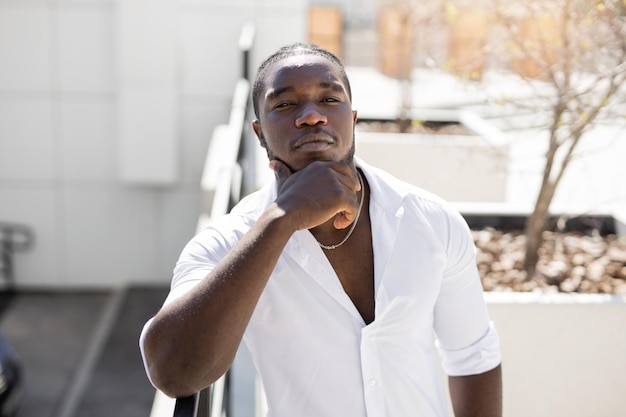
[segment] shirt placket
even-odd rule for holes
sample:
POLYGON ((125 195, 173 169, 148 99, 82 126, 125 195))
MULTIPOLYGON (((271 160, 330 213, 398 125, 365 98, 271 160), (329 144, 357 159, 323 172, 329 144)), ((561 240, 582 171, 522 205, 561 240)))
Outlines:
POLYGON ((363 389, 364 393, 366 410, 368 417, 385 417, 384 399, 384 389, 382 376, 380 371, 381 369, 380 357, 374 335, 375 331, 371 327, 367 327, 362 330, 361 347, 361 365, 363 389))

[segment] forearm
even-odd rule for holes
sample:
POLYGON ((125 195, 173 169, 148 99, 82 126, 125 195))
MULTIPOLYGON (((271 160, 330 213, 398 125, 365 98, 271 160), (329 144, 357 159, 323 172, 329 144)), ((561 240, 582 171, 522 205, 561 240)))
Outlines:
POLYGON ((221 376, 231 364, 256 304, 284 246, 293 232, 275 213, 270 211, 263 216, 205 279, 184 296, 163 308, 155 317, 145 334, 144 351, 151 378, 156 386, 171 397, 188 395, 211 384, 221 376))
POLYGON ((502 378, 501 367, 499 364, 496 368, 481 374, 466 376, 449 377, 449 385, 451 398, 454 411, 456 417, 502 417, 502 378))

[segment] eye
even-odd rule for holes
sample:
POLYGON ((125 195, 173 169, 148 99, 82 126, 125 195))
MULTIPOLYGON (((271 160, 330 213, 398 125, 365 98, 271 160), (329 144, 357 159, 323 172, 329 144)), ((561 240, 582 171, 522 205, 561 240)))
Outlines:
POLYGON ((273 108, 274 109, 282 109, 290 107, 290 106, 294 105, 294 103, 288 102, 279 102, 281 103, 277 103, 273 108))
POLYGON ((334 97, 326 97, 322 99, 322 102, 327 103, 337 103, 341 102, 338 98, 334 97))

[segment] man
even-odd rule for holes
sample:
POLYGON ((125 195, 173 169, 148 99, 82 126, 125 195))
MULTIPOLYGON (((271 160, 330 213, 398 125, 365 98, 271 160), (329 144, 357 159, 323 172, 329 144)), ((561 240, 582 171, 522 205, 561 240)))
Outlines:
POLYGON ((313 45, 294 44, 281 49, 260 66, 253 90, 254 130, 269 157, 277 180, 242 200, 229 215, 215 221, 186 246, 175 269, 170 295, 162 308, 142 331, 141 344, 147 371, 153 384, 171 397, 188 396, 217 380, 230 366, 242 338, 246 342, 264 385, 270 417, 447 416, 448 408, 438 357, 442 354, 456 416, 501 416, 501 381, 498 339, 488 317, 475 264, 473 241, 463 218, 438 198, 398 180, 354 157, 356 112, 352 110, 350 85, 341 62, 332 54, 313 45))

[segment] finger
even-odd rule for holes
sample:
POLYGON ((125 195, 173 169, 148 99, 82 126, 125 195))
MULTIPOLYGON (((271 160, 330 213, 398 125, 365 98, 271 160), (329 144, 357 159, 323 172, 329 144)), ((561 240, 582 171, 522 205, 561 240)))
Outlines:
POLYGON ((341 179, 342 183, 348 187, 356 193, 360 191, 362 185, 359 179, 358 174, 355 170, 344 163, 341 165, 343 175, 341 179))
POLYGON ((359 191, 356 191, 354 195, 354 201, 352 201, 353 206, 348 207, 336 214, 333 224, 336 229, 343 229, 349 227, 354 222, 358 221, 358 217, 361 209, 361 202, 364 197, 364 195, 359 196, 359 191))
POLYGON ((345 186, 349 189, 354 192, 359 192, 361 189, 361 184, 358 178, 358 174, 351 166, 344 162, 315 161, 309 166, 324 167, 329 168, 339 174, 336 178, 345 186))
POLYGON ((339 162, 317 161, 310 165, 319 167, 324 166, 331 169, 337 174, 336 178, 342 185, 346 187, 345 202, 349 205, 343 207, 340 211, 335 214, 333 224, 336 229, 344 229, 348 227, 355 221, 357 221, 357 215, 360 199, 365 197, 360 194, 363 185, 360 180, 360 174, 352 167, 344 162, 339 162))
POLYGON ((344 229, 352 225, 355 220, 356 222, 355 213, 348 211, 342 211, 335 216, 333 223, 334 229, 344 229))

